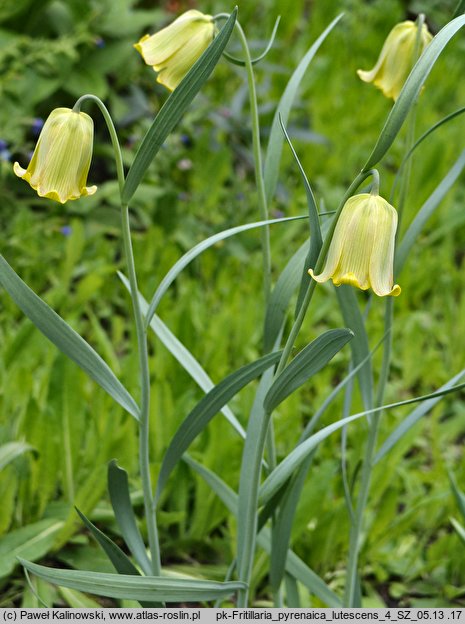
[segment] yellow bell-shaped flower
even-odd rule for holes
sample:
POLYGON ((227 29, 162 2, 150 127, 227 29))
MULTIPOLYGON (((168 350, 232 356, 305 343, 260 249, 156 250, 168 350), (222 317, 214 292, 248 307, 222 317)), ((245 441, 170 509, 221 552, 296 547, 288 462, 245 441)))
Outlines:
POLYGON ((377 194, 364 193, 350 197, 341 210, 329 248, 324 269, 319 275, 315 275, 312 269, 308 271, 312 278, 321 283, 331 279, 335 285, 350 284, 364 290, 371 288, 377 296, 398 296, 402 290, 397 284, 393 286, 393 264, 395 237, 397 225, 397 213, 394 207, 377 194))
MULTIPOLYGON (((416 23, 408 20, 398 24, 391 30, 384 44, 377 62, 371 71, 357 70, 358 75, 364 82, 373 82, 383 93, 387 97, 396 100, 415 62, 415 52, 418 28, 416 23)), ((424 23, 421 30, 418 54, 421 55, 432 39, 432 35, 424 23)))
POLYGON ((77 199, 82 196, 91 195, 96 192, 97 186, 86 187, 87 177, 92 157, 93 137, 93 122, 90 116, 82 112, 76 112, 68 108, 58 108, 53 110, 44 124, 31 160, 27 169, 23 169, 18 162, 14 162, 14 171, 17 176, 27 181, 40 197, 47 197, 63 204, 67 201, 77 199))
POLYGON ((204 14, 196 10, 189 10, 176 19, 173 23, 152 36, 146 35, 134 46, 141 54, 146 64, 151 65, 158 74, 157 81, 172 91, 176 88, 192 66, 206 49, 213 40, 215 27, 212 16, 204 14))

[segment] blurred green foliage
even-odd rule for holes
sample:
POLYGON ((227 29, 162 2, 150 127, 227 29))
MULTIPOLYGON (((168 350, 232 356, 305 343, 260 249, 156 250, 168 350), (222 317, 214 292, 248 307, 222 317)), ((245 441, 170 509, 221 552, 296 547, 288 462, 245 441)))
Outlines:
MULTIPOLYGON (((96 148, 89 182, 99 184, 97 195, 61 206, 39 198, 10 171, 12 158, 25 165, 36 138, 34 121, 58 106, 70 106, 86 91, 104 98, 117 123, 127 164, 166 94, 131 46, 143 33, 152 31, 195 2, 151 3, 131 0, 3 1, 0 6, 0 136, 10 154, 0 161, 0 249, 19 274, 98 350, 133 393, 137 393, 137 361, 129 297, 115 273, 123 267, 119 229, 118 194, 105 126, 95 110, 96 148)), ((0 444, 25 440, 34 450, 17 457, 0 471, 0 554, 11 553, 23 543, 22 557, 53 559, 80 569, 109 569, 78 521, 73 505, 118 536, 106 494, 106 463, 114 456, 132 475, 137 472, 135 423, 83 374, 55 351, 1 291, 0 326, 0 444)), ((419 2, 342 0, 271 0, 239 6, 239 17, 256 51, 262 50, 277 15, 283 15, 274 50, 255 68, 265 138, 275 106, 295 66, 311 43, 341 10, 346 15, 311 64, 290 119, 289 131, 321 205, 332 211, 369 152, 391 107, 376 89, 358 80, 355 70, 372 66, 387 33, 395 23, 423 9, 433 33, 451 18, 456 1, 419 2)), ((463 546, 448 519, 457 513, 446 470, 452 468, 460 485, 465 483, 463 456, 464 395, 445 399, 395 447, 374 472, 362 559, 364 605, 446 606, 463 603, 465 588, 463 546)), ((252 167, 245 73, 222 61, 178 129, 167 141, 133 200, 134 248, 141 290, 148 299, 165 273, 184 251, 215 231, 258 219, 252 167)), ((394 360, 387 400, 396 400, 433 391, 464 367, 465 337, 464 250, 465 242, 465 186, 461 177, 419 239, 399 280, 403 291, 395 306, 394 360)), ((231 239, 202 254, 175 283, 159 308, 160 316, 216 381, 260 354, 262 329, 260 236, 256 230, 231 239)), ((235 522, 203 482, 180 465, 163 495, 160 517, 163 561, 171 569, 222 580, 233 554, 235 522)), ((349 527, 340 474, 340 441, 336 435, 320 447, 302 496, 293 533, 293 548, 338 592, 343 586, 349 527)), ((201 396, 200 390, 155 338, 151 345, 154 474, 177 426, 201 396)), ((428 80, 417 111, 417 135, 465 102, 465 84, 462 78, 465 41, 460 33, 449 45, 428 80)), ((463 119, 459 117, 425 142, 415 160, 403 230, 458 157, 463 119)), ((275 424, 280 458, 292 448, 307 420, 346 371, 347 352, 279 408, 275 424)), ((191 454, 237 489, 241 442, 220 414, 193 447, 191 454)), ((305 194, 289 153, 285 150, 279 188, 271 208, 272 216, 306 213, 305 194)), ((302 344, 341 322, 335 297, 326 285, 317 290, 312 318, 307 320, 300 338, 302 344)), ((21 574, 6 558, 0 572, 0 606, 39 606, 21 574)), ((276 278, 306 235, 306 227, 299 223, 272 226, 273 267, 276 278)), ((355 479, 366 432, 362 421, 348 429, 348 478, 355 479)), ((46 602, 76 606, 89 599, 35 580, 36 588, 46 602)), ((387 195, 404 150, 401 134, 381 168, 381 192, 387 195)), ((253 588, 257 600, 269 599, 262 552, 257 556, 253 588)), ((368 330, 372 347, 382 335, 382 302, 373 300, 368 330)), ((232 402, 235 412, 244 424, 254 396, 251 386, 232 402)), ((383 441, 409 411, 405 408, 384 414, 380 437, 383 441)), ((233 7, 209 1, 195 6, 213 14, 233 7)), ((335 402, 325 416, 325 423, 340 417, 341 400, 335 402)), ((138 511, 142 500, 134 479, 134 503, 138 511)))

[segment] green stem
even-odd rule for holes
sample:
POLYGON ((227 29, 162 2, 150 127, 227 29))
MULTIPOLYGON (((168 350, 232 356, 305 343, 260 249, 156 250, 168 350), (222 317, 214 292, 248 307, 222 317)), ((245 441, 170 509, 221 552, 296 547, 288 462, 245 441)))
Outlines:
MULTIPOLYGON (((158 533, 150 471, 149 441, 150 409, 150 379, 146 330, 144 326, 144 319, 140 305, 129 219, 129 206, 122 202, 121 208, 122 230, 123 243, 127 266, 131 297, 135 322, 138 347, 140 376, 141 396, 139 430, 139 467, 142 483, 146 521, 153 574, 159 576, 161 571, 161 566, 158 533)), ((120 195, 122 194, 125 179, 122 155, 115 127, 108 110, 100 99, 94 95, 86 94, 78 99, 73 110, 79 112, 81 104, 88 99, 97 104, 106 122, 110 136, 114 152, 120 195)))
MULTIPOLYGON (((254 159, 256 186, 257 186, 259 209, 261 220, 268 220, 268 210, 264 180, 260 139, 260 128, 257 99, 252 61, 246 37, 240 24, 236 21, 235 25, 240 39, 243 50, 248 83, 251 119, 252 125, 253 155, 254 159)), ((263 269, 264 275, 263 279, 265 302, 267 303, 270 295, 271 285, 271 258, 269 226, 261 228, 263 259, 263 269)))

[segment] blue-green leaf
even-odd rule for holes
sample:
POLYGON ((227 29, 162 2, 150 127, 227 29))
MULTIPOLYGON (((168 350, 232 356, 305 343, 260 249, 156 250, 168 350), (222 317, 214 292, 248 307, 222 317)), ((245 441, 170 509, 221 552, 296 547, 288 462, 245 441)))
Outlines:
POLYGON ((50 568, 32 563, 20 558, 20 563, 30 572, 51 583, 91 594, 118 599, 125 599, 141 601, 172 602, 198 602, 208 600, 214 600, 222 596, 226 597, 243 588, 243 583, 237 582, 227 582, 223 583, 205 580, 170 578, 155 576, 144 576, 122 575, 84 571, 57 569, 50 568))
POLYGON ((207 394, 199 402, 182 423, 175 434, 165 454, 160 471, 157 486, 157 498, 158 498, 171 472, 195 438, 203 431, 215 414, 244 387, 251 381, 259 376, 266 370, 278 362, 281 355, 280 351, 267 355, 254 362, 243 367, 226 377, 207 394))
POLYGON ((137 525, 129 493, 128 479, 127 472, 123 469, 117 466, 116 461, 112 460, 108 466, 108 488, 112 506, 114 511, 117 522, 127 546, 144 572, 148 576, 152 574, 152 568, 151 563, 148 557, 144 543, 137 525))
POLYGON ((233 30, 237 14, 236 7, 220 32, 207 49, 192 67, 177 87, 168 98, 156 117, 152 125, 145 136, 128 173, 123 190, 122 201, 128 203, 138 186, 149 165, 169 134, 177 124, 188 107, 210 75, 220 58, 233 30))
POLYGON ((353 336, 353 332, 348 329, 336 329, 328 331, 321 335, 304 348, 289 364, 274 381, 269 389, 264 401, 265 410, 270 413, 287 397, 326 365, 344 346, 353 336))
POLYGON ((85 340, 78 334, 55 312, 36 294, 25 284, 0 254, 0 284, 4 287, 21 310, 34 324, 56 347, 77 364, 116 401, 133 416, 137 419, 139 418, 139 409, 135 401, 126 389, 116 377, 110 368, 85 340))

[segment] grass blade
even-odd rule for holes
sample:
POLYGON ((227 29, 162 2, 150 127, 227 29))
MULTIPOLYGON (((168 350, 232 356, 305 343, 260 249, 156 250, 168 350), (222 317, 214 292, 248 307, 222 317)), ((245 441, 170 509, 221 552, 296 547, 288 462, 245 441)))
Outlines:
POLYGON ((23 312, 34 324, 56 347, 77 364, 117 402, 133 416, 137 419, 139 418, 139 409, 133 398, 104 361, 82 337, 76 332, 33 291, 25 284, 0 254, 0 283, 23 312))
POLYGON ((143 571, 149 577, 152 572, 151 563, 148 557, 144 543, 137 525, 129 493, 128 480, 127 472, 123 469, 117 466, 116 461, 112 460, 108 466, 108 488, 111 502, 119 528, 128 547, 143 571))
POLYGON ((279 361, 281 353, 276 352, 267 355, 254 362, 243 367, 226 377, 207 394, 200 401, 181 424, 174 436, 165 454, 159 474, 156 498, 158 498, 171 472, 195 438, 203 431, 210 421, 226 403, 230 400, 247 384, 279 361))
POLYGON ((145 172, 167 137, 177 124, 188 107, 210 75, 220 58, 233 30, 237 14, 236 7, 220 32, 207 49, 192 67, 178 86, 168 98, 153 122, 138 150, 128 174, 123 188, 122 201, 127 204, 136 190, 145 172))
POLYGON ((270 414, 281 402, 326 365, 345 345, 353 336, 353 332, 348 329, 328 330, 309 344, 299 353, 273 382, 264 399, 264 408, 270 414))
POLYGON ((11 442, 3 444, 0 448, 0 471, 7 465, 26 452, 34 450, 32 446, 24 442, 11 442))
POLYGON ((130 599, 140 601, 175 602, 196 602, 208 600, 214 600, 222 596, 227 597, 244 586, 239 582, 228 582, 222 583, 213 581, 145 576, 122 575, 85 571, 54 569, 32 563, 20 558, 20 563, 30 572, 51 583, 84 592, 117 599, 130 599))

